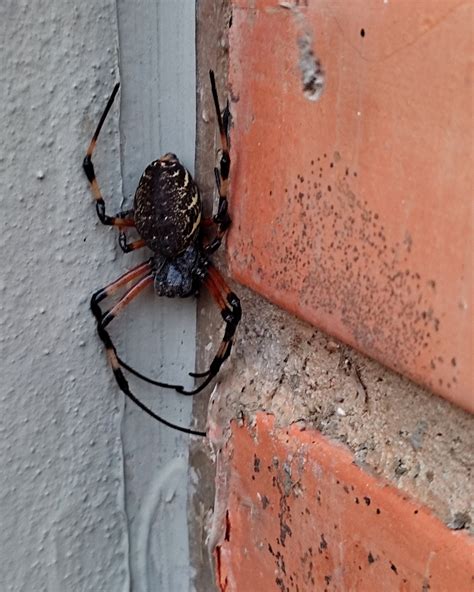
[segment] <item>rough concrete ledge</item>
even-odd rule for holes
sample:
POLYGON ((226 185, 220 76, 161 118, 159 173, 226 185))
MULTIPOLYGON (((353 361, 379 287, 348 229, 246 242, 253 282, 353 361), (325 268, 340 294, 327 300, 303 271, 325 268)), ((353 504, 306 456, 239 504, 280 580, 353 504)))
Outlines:
POLYGON ((434 396, 412 382, 327 336, 241 287, 234 288, 241 297, 244 315, 237 337, 234 354, 217 388, 211 411, 214 423, 225 427, 231 418, 246 417, 250 425, 258 411, 274 414, 278 426, 288 426, 296 422, 315 429, 332 440, 346 445, 353 454, 355 463, 369 473, 386 480, 426 505, 449 527, 456 530, 469 529, 472 524, 472 501, 474 493, 471 477, 473 462, 474 439, 471 415, 442 399, 434 396))

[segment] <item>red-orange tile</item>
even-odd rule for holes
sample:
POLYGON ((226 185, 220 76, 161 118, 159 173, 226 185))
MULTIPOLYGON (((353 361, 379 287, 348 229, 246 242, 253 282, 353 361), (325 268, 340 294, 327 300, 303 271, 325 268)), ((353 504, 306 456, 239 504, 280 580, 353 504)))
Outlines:
POLYGON ((330 442, 317 432, 300 430, 296 425, 287 430, 276 428, 272 417, 260 413, 255 429, 233 426, 231 439, 225 450, 224 474, 217 474, 218 481, 227 484, 227 492, 221 488, 216 507, 226 516, 225 534, 216 549, 218 586, 227 592, 313 591, 368 592, 414 591, 467 592, 472 590, 474 579, 474 545, 468 536, 451 531, 425 509, 403 496, 395 489, 367 474, 354 465, 352 456, 341 446, 330 442))
POLYGON ((231 198, 233 223, 228 244, 232 275, 274 302, 467 409, 473 410, 472 236, 473 156, 472 126, 473 2, 420 0, 396 2, 377 0, 300 0, 298 10, 283 9, 277 0, 236 0, 230 32, 230 79, 232 98, 232 171, 231 198), (326 90, 318 102, 309 101, 303 94, 298 39, 307 34, 326 74, 326 90))

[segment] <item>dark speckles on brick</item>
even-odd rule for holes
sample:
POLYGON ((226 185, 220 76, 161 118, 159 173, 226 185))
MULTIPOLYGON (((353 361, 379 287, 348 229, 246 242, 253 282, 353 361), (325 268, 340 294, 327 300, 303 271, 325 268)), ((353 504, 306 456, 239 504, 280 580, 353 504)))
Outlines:
POLYGON ((328 545, 325 539, 324 534, 321 534, 320 542, 319 546, 320 550, 326 550, 328 545))
POLYGON ((368 563, 371 564, 375 562, 375 560, 371 552, 369 552, 368 557, 368 563))
POLYGON ((254 472, 260 472, 260 462, 261 462, 259 458, 255 455, 254 456, 254 472))
MULTIPOLYGON (((332 153, 326 166, 322 166, 322 156, 313 157, 313 164, 300 172, 290 187, 295 186, 295 190, 284 191, 281 207, 272 224, 278 230, 280 238, 264 246, 274 252, 275 269, 271 274, 275 289, 285 291, 289 289, 287 274, 284 269, 292 268, 295 275, 293 285, 297 285, 301 304, 329 315, 344 308, 339 319, 350 333, 355 336, 361 348, 382 359, 390 360, 401 369, 409 365, 432 344, 436 332, 441 330, 441 323, 431 301, 433 289, 420 270, 412 267, 407 245, 414 252, 416 245, 414 239, 395 241, 386 229, 382 215, 370 207, 369 202, 355 189, 354 172, 338 153, 332 153), (319 174, 324 177, 324 181, 318 179, 319 174)), ((438 370, 439 362, 433 357, 434 371, 438 370)), ((438 381, 439 376, 433 376, 433 382, 438 381)))
POLYGON ((287 588, 282 578, 278 577, 276 577, 275 581, 278 588, 279 588, 281 592, 286 592, 287 588))
POLYGON ((371 503, 371 499, 369 497, 365 496, 364 497, 364 501, 367 506, 369 506, 371 503))
POLYGON ((391 561, 390 563, 390 568, 397 576, 398 574, 397 568, 391 561))
MULTIPOLYGON (((368 203, 353 190, 348 179, 356 173, 347 166, 342 169, 345 173, 339 174, 337 164, 341 159, 340 153, 335 154, 327 169, 320 167, 320 174, 329 175, 332 182, 325 185, 323 191, 315 179, 299 173, 298 182, 304 179, 307 184, 307 194, 300 191, 292 204, 287 204, 290 209, 301 207, 299 218, 307 229, 319 228, 318 250, 321 255, 314 262, 308 261, 301 265, 302 282, 301 297, 303 304, 322 309, 328 314, 334 310, 334 295, 346 304, 342 321, 357 338, 360 344, 381 357, 387 357, 402 362, 411 360, 430 344, 431 333, 439 329, 439 322, 423 291, 423 280, 417 269, 410 269, 406 243, 390 242, 379 214, 368 207, 368 203), (353 246, 358 246, 358 251, 352 255, 353 246), (393 318, 402 320, 394 326, 393 318)), ((289 229, 282 236, 282 243, 292 245, 281 257, 283 266, 295 262, 292 256, 314 248, 310 240, 313 232, 297 233, 288 244, 289 229)))

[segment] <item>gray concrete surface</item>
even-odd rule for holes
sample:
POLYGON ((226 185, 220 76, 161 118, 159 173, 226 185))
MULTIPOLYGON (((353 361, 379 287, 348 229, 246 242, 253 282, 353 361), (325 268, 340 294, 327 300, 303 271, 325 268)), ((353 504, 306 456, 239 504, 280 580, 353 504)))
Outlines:
POLYGON ((230 364, 217 389, 211 413, 211 421, 227 426, 232 418, 245 418, 250 424, 255 413, 262 410, 274 415, 278 424, 284 426, 297 422, 315 428, 332 440, 343 442, 353 453, 357 464, 370 473, 383 478, 429 507, 449 527, 456 530, 471 530, 474 522, 472 468, 474 464, 474 444, 473 419, 471 415, 409 381, 267 302, 239 285, 238 291, 244 313, 230 364))
MULTIPOLYGON (((129 590, 128 541, 124 502, 122 447, 120 429, 123 400, 107 366, 89 311, 90 292, 118 274, 114 235, 98 224, 90 192, 81 165, 85 149, 112 85, 118 79, 116 9, 114 1, 92 2, 20 0, 0 3, 0 95, 1 99, 0 198, 2 208, 0 314, 1 381, 0 386, 0 590, 43 592, 129 590)), ((105 195, 120 195, 119 140, 117 114, 113 112, 100 145, 98 170, 105 195)))
MULTIPOLYGON (((100 225, 81 165, 85 150, 114 83, 119 79, 117 12, 120 24, 122 92, 101 134, 95 159, 96 172, 110 211, 118 210, 122 201, 121 171, 126 199, 146 164, 166 150, 176 150, 191 169, 194 161, 194 2, 146 2, 132 7, 124 2, 20 1, 0 4, 0 80, 2 144, 0 150, 0 200, 3 212, 0 241, 3 260, 0 281, 0 354, 2 377, 0 388, 0 558, 0 591, 66 591, 187 590, 190 574, 186 518, 187 440, 126 406, 108 365, 89 310, 90 294, 128 269, 140 256, 124 256, 118 248, 116 231, 100 225), (120 97, 122 108, 119 128, 120 97)), ((111 329, 125 357, 144 371, 170 379, 194 368, 194 303, 161 303, 150 294, 137 302, 111 329)), ((188 425, 191 420, 191 403, 169 391, 163 397, 131 381, 133 388, 165 416, 188 425)))

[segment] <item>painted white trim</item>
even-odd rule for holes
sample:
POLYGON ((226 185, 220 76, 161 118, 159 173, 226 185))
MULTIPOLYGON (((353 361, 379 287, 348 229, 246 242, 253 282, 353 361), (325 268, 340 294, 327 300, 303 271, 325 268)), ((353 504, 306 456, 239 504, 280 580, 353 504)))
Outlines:
MULTIPOLYGON (((121 84, 121 101, 120 124, 122 155, 122 174, 125 203, 130 204, 139 179, 146 165, 167 152, 175 152, 190 171, 194 170, 195 136, 195 3, 188 0, 144 0, 139 3, 117 0, 121 84)), ((126 401, 122 430, 125 465, 125 502, 129 525, 131 587, 134 592, 150 592, 154 590, 188 591, 190 576, 187 520, 188 454, 189 438, 153 421, 130 403, 126 401)), ((192 381, 186 374, 194 369, 195 347, 196 305, 193 300, 170 300, 148 293, 134 302, 119 323, 119 345, 129 363, 145 373, 162 380, 191 386, 192 381)), ((192 399, 181 396, 172 391, 163 391, 130 377, 131 390, 166 418, 184 426, 190 426, 192 417, 192 399)), ((117 272, 143 259, 144 255, 141 251, 118 258, 117 272)))

